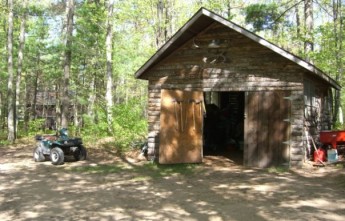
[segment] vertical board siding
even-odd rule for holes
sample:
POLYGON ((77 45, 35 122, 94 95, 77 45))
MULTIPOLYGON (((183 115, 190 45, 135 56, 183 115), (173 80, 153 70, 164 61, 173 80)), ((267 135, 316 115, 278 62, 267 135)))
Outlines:
POLYGON ((244 164, 250 166, 256 166, 256 162, 258 161, 258 130, 259 126, 258 121, 257 122, 259 112, 258 109, 259 95, 255 93, 247 93, 246 99, 247 103, 246 108, 246 114, 247 118, 245 120, 245 143, 246 145, 244 151, 244 164))
MULTIPOLYGON (((273 103, 266 101, 265 108, 259 110, 259 95, 248 95, 246 103, 254 107, 248 110, 247 120, 248 136, 246 142, 254 143, 266 147, 273 147, 275 140, 266 140, 258 136, 258 127, 265 128, 265 136, 283 139, 279 133, 287 130, 284 125, 262 125, 264 121, 257 121, 258 117, 254 117, 256 113, 270 121, 281 121, 279 114, 270 110, 270 106, 280 106, 280 109, 288 109, 290 115, 289 134, 291 138, 288 145, 278 147, 273 150, 280 153, 285 152, 279 162, 289 160, 291 166, 300 166, 304 161, 303 131, 304 117, 303 78, 309 73, 301 67, 240 34, 229 29, 219 24, 212 24, 205 32, 201 32, 170 55, 145 74, 149 82, 148 116, 149 130, 149 152, 154 158, 158 158, 159 144, 161 89, 175 89, 187 91, 197 90, 206 92, 211 91, 236 91, 269 93, 273 91, 289 91, 291 99, 287 107, 283 100, 279 102, 273 99, 273 103), (219 38, 225 43, 218 48, 214 49, 206 47, 213 38, 219 38), (212 58, 223 55, 225 59, 211 63, 212 58), (273 131, 266 128, 274 128, 273 131)), ((249 156, 243 160, 246 165, 252 165, 250 161, 257 162, 256 157, 265 155, 268 151, 272 153, 272 149, 259 149, 248 150, 244 149, 244 155, 249 156)))
POLYGON ((313 157, 312 153, 314 148, 312 144, 311 137, 316 143, 319 139, 319 132, 322 130, 331 130, 331 112, 332 108, 329 104, 329 88, 325 87, 318 81, 312 78, 304 78, 304 103, 305 107, 304 114, 304 125, 310 136, 308 139, 304 133, 303 140, 303 144, 306 148, 305 149, 305 158, 313 161, 313 157))
POLYGON ((178 90, 162 90, 162 103, 160 121, 160 133, 159 156, 159 163, 163 164, 184 163, 198 163, 202 162, 202 133, 203 111, 203 93, 200 91, 191 91, 193 92, 178 90))
POLYGON ((283 119, 287 119, 290 118, 289 109, 290 101, 283 98, 290 95, 290 91, 273 91, 269 92, 249 92, 248 94, 246 112, 247 115, 245 132, 246 136, 247 146, 246 144, 247 152, 244 154, 245 162, 248 166, 265 167, 281 165, 285 165, 289 163, 289 158, 288 154, 290 145, 285 143, 290 140, 290 129, 289 122, 283 119))

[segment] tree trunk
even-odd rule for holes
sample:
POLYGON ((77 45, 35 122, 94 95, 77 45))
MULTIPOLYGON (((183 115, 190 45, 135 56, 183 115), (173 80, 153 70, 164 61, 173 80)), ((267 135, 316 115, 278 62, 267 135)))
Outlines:
POLYGON ((25 134, 28 134, 29 124, 29 111, 28 106, 30 98, 30 93, 28 85, 28 78, 25 78, 25 84, 24 88, 25 94, 25 98, 23 106, 24 106, 24 128, 25 134))
MULTIPOLYGON (((34 87, 33 102, 31 108, 31 119, 35 120, 37 116, 36 111, 37 101, 38 85, 39 73, 41 72, 38 70, 36 70, 34 82, 34 87)), ((37 68, 39 68, 40 58, 40 56, 38 56, 38 60, 37 62, 38 64, 37 68)))
POLYGON ((298 38, 299 40, 301 36, 301 25, 300 16, 299 12, 298 5, 296 5, 295 8, 296 28, 296 34, 298 38))
POLYGON ((295 13, 296 29, 296 36, 298 40, 296 42, 295 40, 296 47, 297 45, 298 54, 303 54, 303 50, 302 42, 299 40, 302 38, 302 34, 301 27, 302 27, 300 14, 299 5, 298 3, 294 8, 295 9, 295 13))
POLYGON ((231 10, 231 1, 229 0, 227 2, 227 19, 230 21, 232 19, 231 10))
POLYGON ((164 30, 165 30, 163 26, 164 22, 163 20, 164 12, 164 4, 163 0, 158 0, 157 3, 157 17, 156 28, 157 26, 156 35, 156 48, 160 48, 163 44, 164 42, 163 37, 164 39, 164 30))
POLYGON ((314 50, 313 35, 314 20, 313 17, 313 1, 311 0, 305 0, 304 8, 305 22, 306 33, 305 34, 304 51, 306 56, 306 60, 309 61, 310 61, 309 53, 313 51, 314 50))
POLYGON ((14 79, 13 72, 13 2, 12 0, 8 0, 8 10, 9 8, 8 17, 8 36, 7 40, 8 62, 8 104, 7 102, 8 108, 8 141, 12 143, 15 141, 15 134, 14 103, 14 96, 13 77, 14 79))
POLYGON ((44 125, 43 124, 44 131, 45 131, 48 125, 48 116, 49 102, 48 97, 49 97, 48 95, 49 91, 48 93, 48 88, 46 87, 45 86, 42 92, 41 90, 42 97, 42 101, 43 101, 41 105, 42 110, 40 114, 41 117, 44 118, 45 118, 44 125))
MULTIPOLYGON (((339 82, 343 81, 342 80, 342 76, 344 71, 343 67, 342 58, 344 57, 343 52, 342 44, 343 38, 342 33, 344 26, 343 28, 342 11, 341 4, 341 0, 333 0, 333 29, 335 37, 335 48, 334 53, 336 61, 336 71, 335 80, 339 82)), ((336 126, 336 124, 338 120, 339 110, 341 106, 341 91, 336 89, 335 94, 334 108, 333 117, 333 126, 336 126)))
POLYGON ((79 126, 79 118, 78 107, 77 100, 75 100, 75 102, 73 106, 73 117, 74 125, 76 129, 76 131, 79 126))
POLYGON ((62 104, 61 113, 61 127, 64 128, 68 128, 69 118, 69 108, 70 104, 69 97, 68 91, 69 93, 69 81, 71 68, 72 52, 72 38, 73 28, 74 6, 74 0, 68 0, 66 4, 66 18, 65 22, 66 26, 65 46, 64 57, 64 66, 63 83, 61 88, 62 90, 61 100, 62 104))
POLYGON ((4 107, 3 100, 3 94, 0 90, 0 129, 3 130, 3 118, 4 120, 3 111, 3 105, 4 107))
POLYGON ((78 100, 79 94, 77 90, 75 93, 75 95, 73 105, 73 123, 76 130, 76 132, 75 130, 76 134, 79 127, 79 115, 78 104, 78 100))
POLYGON ((170 24, 174 23, 172 21, 173 18, 172 15, 173 5, 171 0, 166 2, 165 12, 165 16, 164 29, 164 42, 162 42, 163 45, 166 41, 167 42, 173 31, 172 29, 172 25, 170 24))
POLYGON ((112 51, 113 43, 112 45, 113 35, 113 21, 112 23, 114 0, 109 0, 108 3, 107 25, 106 42, 106 64, 107 74, 106 93, 105 97, 106 101, 107 121, 108 127, 108 132, 111 134, 113 131, 112 126, 113 120, 112 116, 113 100, 113 66, 112 68, 113 62, 112 57, 113 49, 112 51))
POLYGON ((95 92, 95 76, 92 76, 91 81, 89 87, 90 91, 88 99, 87 113, 89 117, 91 117, 93 123, 94 121, 95 114, 94 111, 94 106, 96 97, 95 92))
POLYGON ((61 100, 59 91, 61 90, 61 87, 59 83, 58 83, 56 87, 56 91, 55 98, 56 96, 55 112, 55 117, 56 115, 55 122, 55 129, 59 128, 60 126, 61 128, 61 100))
POLYGON ((23 7, 24 13, 21 19, 20 31, 19 42, 18 61, 17 78, 16 82, 15 101, 15 120, 16 118, 15 125, 15 134, 17 138, 18 128, 18 115, 20 104, 20 88, 22 72, 22 68, 23 64, 24 55, 25 36, 26 15, 26 12, 27 0, 23 0, 23 7))

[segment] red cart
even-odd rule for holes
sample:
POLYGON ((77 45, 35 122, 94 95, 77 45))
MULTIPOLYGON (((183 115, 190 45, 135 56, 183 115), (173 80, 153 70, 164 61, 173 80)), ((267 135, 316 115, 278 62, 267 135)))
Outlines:
POLYGON ((335 149, 337 148, 337 144, 345 144, 345 130, 340 130, 338 131, 321 131, 320 134, 320 142, 323 144, 327 145, 331 145, 333 149, 335 149))

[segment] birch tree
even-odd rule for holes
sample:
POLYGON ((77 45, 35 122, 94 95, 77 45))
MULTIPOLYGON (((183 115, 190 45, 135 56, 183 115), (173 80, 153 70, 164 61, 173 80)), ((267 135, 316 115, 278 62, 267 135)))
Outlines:
MULTIPOLYGON (((343 78, 342 77, 344 70, 344 65, 342 60, 344 56, 343 47, 343 31, 344 29, 342 11, 342 5, 341 0, 332 0, 333 22, 334 40, 335 48, 334 52, 336 68, 335 73, 335 77, 336 81, 341 82, 342 82, 343 78)), ((335 91, 335 100, 333 118, 333 125, 335 126, 336 123, 338 119, 339 110, 341 106, 341 92, 342 91, 339 90, 335 91)))
POLYGON ((66 5, 66 14, 65 16, 66 32, 64 47, 65 45, 64 56, 64 66, 63 83, 61 87, 62 91, 61 99, 62 103, 61 114, 61 127, 63 128, 67 128, 68 126, 69 119, 68 118, 68 113, 69 105, 70 105, 68 93, 69 93, 69 81, 71 69, 72 51, 72 40, 73 28, 74 6, 74 0, 67 0, 66 5))
POLYGON ((110 0, 108 1, 107 10, 107 19, 106 24, 107 28, 106 39, 106 96, 105 94, 106 104, 107 120, 108 128, 108 132, 111 133, 113 132, 112 127, 113 120, 112 116, 113 102, 113 66, 113 62, 112 58, 113 50, 113 43, 112 45, 113 37, 113 14, 114 0, 110 0))
POLYGON ((156 37, 156 48, 160 48, 170 37, 173 31, 173 24, 172 19, 173 21, 172 15, 173 1, 169 0, 158 0, 156 3, 156 23, 155 27, 156 37))
POLYGON ((20 88, 21 82, 22 70, 24 55, 25 35, 26 16, 26 12, 27 0, 22 0, 23 6, 23 14, 21 18, 20 30, 19 43, 18 59, 17 70, 16 86, 15 97, 15 124, 15 133, 17 137, 18 123, 18 115, 20 100, 20 88))
POLYGON ((305 31, 306 29, 305 35, 304 48, 304 52, 308 61, 310 61, 309 54, 314 50, 313 35, 314 20, 313 17, 313 1, 311 0, 305 0, 304 3, 304 8, 305 26, 305 31))
POLYGON ((8 100, 7 104, 8 106, 8 141, 12 143, 15 141, 15 123, 14 116, 15 118, 14 109, 14 87, 13 82, 14 78, 13 63, 13 14, 13 0, 8 0, 8 27, 7 46, 8 62, 7 66, 8 72, 8 100))

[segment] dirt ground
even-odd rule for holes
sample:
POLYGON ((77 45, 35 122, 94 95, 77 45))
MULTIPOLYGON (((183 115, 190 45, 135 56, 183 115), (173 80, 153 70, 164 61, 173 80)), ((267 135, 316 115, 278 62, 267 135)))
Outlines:
POLYGON ((54 166, 48 161, 40 163, 36 163, 32 160, 33 142, 29 144, 17 144, 13 146, 0 146, 0 220, 4 221, 11 220, 45 220, 103 220, 107 221, 118 220, 189 220, 193 221, 206 220, 210 221, 243 220, 345 220, 345 170, 343 165, 320 167, 306 167, 302 169, 283 170, 278 168, 264 169, 247 168, 237 165, 230 159, 223 157, 206 157, 204 164, 179 166, 158 166, 149 162, 139 162, 133 157, 117 157, 110 149, 88 148, 89 153, 88 160, 81 162, 75 162, 71 160, 60 166, 54 166))

